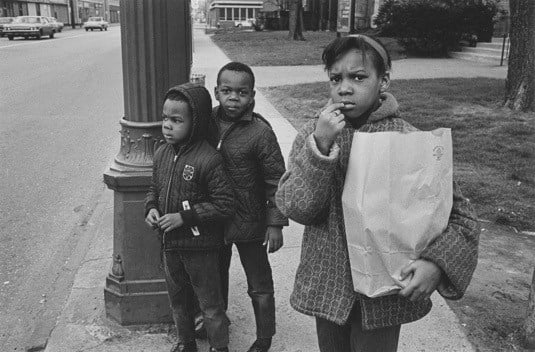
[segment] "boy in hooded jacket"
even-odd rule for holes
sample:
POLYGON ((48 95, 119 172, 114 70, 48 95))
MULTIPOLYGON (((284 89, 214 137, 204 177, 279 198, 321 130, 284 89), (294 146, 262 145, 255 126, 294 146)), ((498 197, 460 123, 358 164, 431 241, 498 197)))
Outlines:
POLYGON ((178 332, 178 344, 170 351, 197 352, 194 322, 197 295, 210 345, 210 351, 228 351, 229 334, 228 329, 229 322, 225 312, 221 289, 219 269, 219 251, 223 243, 223 222, 233 214, 234 204, 234 195, 223 167, 222 156, 208 143, 211 136, 206 132, 210 130, 211 97, 204 87, 187 83, 172 88, 166 93, 162 115, 162 131, 166 144, 159 147, 154 156, 152 182, 146 197, 146 222, 151 226, 160 230, 162 234, 163 258, 167 288, 174 321, 178 332))
POLYGON ((222 249, 220 265, 225 309, 228 304, 229 269, 232 253, 232 244, 236 245, 247 279, 249 295, 251 299, 255 316, 257 338, 247 352, 265 352, 269 350, 275 330, 275 306, 272 273, 267 254, 277 251, 283 244, 282 227, 288 225, 288 220, 276 207, 274 198, 279 180, 285 170, 284 160, 274 132, 268 122, 260 115, 254 112, 254 74, 248 65, 237 62, 231 62, 220 69, 214 94, 220 105, 214 108, 212 116, 217 125, 219 140, 217 147, 224 159, 225 167, 235 192, 237 202, 235 215, 231 218, 225 232, 225 245, 222 249))

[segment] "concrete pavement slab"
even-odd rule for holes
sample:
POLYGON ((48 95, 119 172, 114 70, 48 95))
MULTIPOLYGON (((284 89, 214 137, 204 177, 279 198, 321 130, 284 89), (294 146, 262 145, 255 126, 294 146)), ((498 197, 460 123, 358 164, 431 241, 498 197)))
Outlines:
MULTIPOLYGON (((498 66, 467 61, 457 59, 439 58, 435 59, 419 58, 412 58, 393 61, 393 68, 391 74, 391 79, 395 80, 400 79, 421 79, 444 78, 453 78, 460 77, 465 78, 484 77, 501 79, 505 79, 507 74, 507 66, 498 66)), ((304 83, 327 82, 327 75, 322 65, 305 65, 303 66, 260 66, 254 67, 254 72, 257 77, 257 87, 267 87, 283 85, 290 85, 304 83)))
MULTIPOLYGON (((173 342, 172 327, 166 324, 150 326, 123 327, 105 317, 103 293, 105 279, 112 264, 113 216, 113 192, 106 190, 103 200, 105 211, 95 213, 95 217, 90 220, 98 227, 97 234, 76 275, 73 287, 66 305, 50 337, 45 352, 104 351, 108 352, 131 351, 168 351, 173 342)), ((300 258, 301 236, 304 227, 292 221, 289 227, 285 228, 285 246, 277 253, 270 255, 273 272, 276 296, 277 334, 273 340, 272 352, 318 352, 314 319, 297 312, 289 306, 289 297, 293 287, 294 276, 300 258)), ((435 294, 433 298, 434 307, 429 315, 417 322, 404 325, 402 329, 399 351, 442 351, 447 352, 474 351, 458 320, 442 298, 435 294)), ((244 351, 255 338, 255 322, 251 304, 247 294, 247 281, 235 250, 232 257, 229 307, 231 351, 244 351)), ((211 41, 202 31, 194 30, 195 48, 193 72, 206 74, 206 87, 213 93, 218 69, 230 60, 211 41)), ((296 133, 295 129, 278 112, 261 93, 257 92, 256 109, 270 121, 281 145, 286 160, 296 133)), ((258 77, 257 82, 268 82, 268 77, 274 75, 253 68, 258 77)), ((208 349, 207 341, 200 341, 198 350, 203 351, 208 349)))

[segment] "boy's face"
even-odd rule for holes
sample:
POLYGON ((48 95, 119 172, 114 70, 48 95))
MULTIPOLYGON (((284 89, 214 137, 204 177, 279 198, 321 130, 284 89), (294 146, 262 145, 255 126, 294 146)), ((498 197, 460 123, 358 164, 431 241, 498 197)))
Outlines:
POLYGON ((233 119, 237 119, 242 117, 252 103, 255 95, 255 91, 252 87, 252 81, 250 76, 248 73, 228 70, 224 70, 220 75, 219 84, 215 89, 215 98, 219 101, 227 116, 233 119))
POLYGON ((164 103, 162 114, 162 133, 167 143, 174 144, 185 142, 189 136, 192 125, 192 112, 187 102, 167 99, 164 103))
POLYGON ((362 52, 355 50, 351 50, 345 54, 336 61, 329 72, 330 86, 330 95, 334 103, 343 102, 348 106, 340 111, 349 119, 358 118, 369 110, 379 100, 379 94, 387 89, 390 83, 389 74, 379 77, 377 70, 374 66, 372 59, 368 55, 364 61, 362 52))

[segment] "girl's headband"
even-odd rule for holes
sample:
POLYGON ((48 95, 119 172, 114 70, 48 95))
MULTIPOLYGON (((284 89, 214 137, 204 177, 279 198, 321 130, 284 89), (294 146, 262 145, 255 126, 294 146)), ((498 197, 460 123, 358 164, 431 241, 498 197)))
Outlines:
POLYGON ((374 49, 375 49, 382 59, 386 69, 388 72, 390 69, 390 67, 388 63, 388 55, 386 51, 378 42, 371 38, 367 36, 359 34, 354 34, 356 35, 351 35, 349 36, 355 37, 362 40, 368 44, 374 49))

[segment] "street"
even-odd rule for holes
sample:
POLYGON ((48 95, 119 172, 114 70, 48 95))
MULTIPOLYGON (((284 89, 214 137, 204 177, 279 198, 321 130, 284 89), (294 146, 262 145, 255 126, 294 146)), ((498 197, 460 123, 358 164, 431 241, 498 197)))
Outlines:
POLYGON ((0 345, 3 351, 20 351, 27 347, 39 345, 50 332, 68 296, 74 275, 84 255, 92 224, 87 221, 105 189, 102 174, 119 149, 119 121, 124 111, 123 103, 120 28, 116 25, 105 32, 86 32, 80 29, 65 31, 56 35, 54 39, 30 40, 0 38, 0 158, 2 166, 0 233, 0 308, 0 345))

